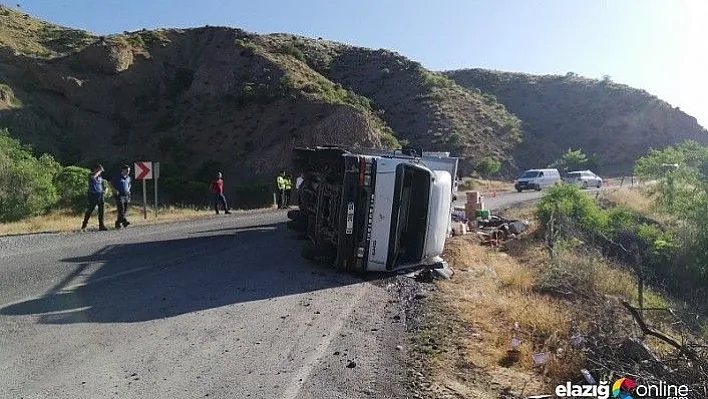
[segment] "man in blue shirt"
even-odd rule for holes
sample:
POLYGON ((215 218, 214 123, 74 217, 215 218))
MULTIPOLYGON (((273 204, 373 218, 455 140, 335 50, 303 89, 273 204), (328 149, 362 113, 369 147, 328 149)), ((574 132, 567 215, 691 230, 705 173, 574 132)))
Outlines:
POLYGON ((88 205, 84 217, 81 229, 84 230, 87 226, 89 220, 95 208, 98 207, 98 211, 99 231, 106 231, 107 229, 104 224, 104 194, 105 190, 104 181, 101 175, 105 169, 101 165, 97 165, 94 169, 88 180, 88 193, 87 191, 88 205))
POLYGON ((114 198, 117 209, 117 217, 114 228, 119 229, 122 227, 126 227, 131 223, 126 220, 126 214, 129 202, 130 202, 131 180, 129 175, 130 171, 130 167, 127 165, 123 165, 120 174, 117 175, 112 182, 114 190, 114 198))

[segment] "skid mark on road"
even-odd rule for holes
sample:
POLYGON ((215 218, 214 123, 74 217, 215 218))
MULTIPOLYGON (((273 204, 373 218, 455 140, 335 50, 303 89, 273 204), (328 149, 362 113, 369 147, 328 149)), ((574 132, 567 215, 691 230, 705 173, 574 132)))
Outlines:
POLYGON ((354 309, 363 297, 365 290, 369 287, 367 283, 362 283, 356 287, 355 296, 343 312, 336 319, 331 322, 333 326, 328 335, 321 340, 316 348, 312 353, 305 363, 297 372, 290 385, 285 391, 283 395, 283 399, 296 399, 302 388, 307 380, 313 369, 325 355, 327 349, 343 327, 354 309))

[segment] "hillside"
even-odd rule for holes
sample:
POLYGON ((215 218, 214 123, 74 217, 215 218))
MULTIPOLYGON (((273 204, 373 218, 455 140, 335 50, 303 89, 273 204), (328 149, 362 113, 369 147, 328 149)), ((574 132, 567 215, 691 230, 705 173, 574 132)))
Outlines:
POLYGON ((507 155, 520 136, 520 121, 499 104, 462 87, 397 54, 342 45, 331 42, 279 34, 257 35, 237 29, 218 27, 129 32, 104 37, 51 25, 5 7, 0 10, 0 126, 8 127, 12 135, 42 151, 52 152, 62 162, 84 164, 100 161, 109 164, 138 159, 159 160, 165 170, 199 180, 218 167, 233 179, 269 182, 276 171, 289 165, 288 151, 295 145, 336 144, 395 148, 401 144, 419 145, 431 150, 446 150, 463 156, 467 173, 477 158, 491 154, 513 168, 513 160, 507 155))
POLYGON ((581 148, 589 155, 596 153, 602 174, 627 173, 638 156, 645 154, 650 147, 660 148, 687 139, 692 139, 702 143, 708 143, 708 133, 694 118, 645 91, 614 83, 608 79, 603 81, 584 78, 571 73, 564 76, 543 76, 478 69, 468 69, 444 72, 448 76, 464 87, 491 94, 523 121, 524 142, 514 150, 513 155, 520 168, 527 168, 544 166, 556 159, 569 148, 581 148))
POLYGON ((420 64, 392 51, 370 49, 281 33, 261 35, 227 27, 209 27, 129 32, 102 37, 48 23, 0 5, 0 127, 7 127, 13 136, 34 147, 37 152, 49 152, 64 163, 86 165, 99 161, 109 165, 140 159, 161 161, 165 173, 203 182, 218 167, 232 180, 270 182, 275 171, 289 166, 289 150, 296 145, 335 144, 394 148, 408 144, 431 150, 449 151, 462 157, 462 174, 470 174, 480 160, 488 156, 502 162, 504 175, 513 176, 519 168, 536 167, 550 163, 571 146, 599 156, 602 173, 628 173, 635 158, 652 146, 660 147, 689 137, 705 143, 705 131, 694 119, 643 91, 611 83, 570 76, 537 76, 472 69, 439 73, 426 70, 420 64))

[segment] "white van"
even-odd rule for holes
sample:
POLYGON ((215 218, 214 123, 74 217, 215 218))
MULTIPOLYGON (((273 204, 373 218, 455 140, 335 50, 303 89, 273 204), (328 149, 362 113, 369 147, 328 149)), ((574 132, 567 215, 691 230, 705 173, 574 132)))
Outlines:
POLYGON ((523 190, 532 189, 538 191, 545 187, 548 187, 561 182, 561 177, 559 171, 556 169, 530 169, 523 172, 515 182, 515 188, 518 192, 522 192, 523 190))

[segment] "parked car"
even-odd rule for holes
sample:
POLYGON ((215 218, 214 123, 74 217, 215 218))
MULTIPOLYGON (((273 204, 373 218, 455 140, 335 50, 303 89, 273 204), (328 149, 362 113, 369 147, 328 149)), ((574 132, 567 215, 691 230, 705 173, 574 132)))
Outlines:
POLYGON ((532 189, 538 191, 545 187, 549 187, 562 181, 560 174, 557 169, 530 169, 522 173, 515 182, 515 188, 518 192, 522 192, 523 190, 532 189))
POLYGON ((567 183, 573 184, 577 184, 583 187, 583 188, 594 187, 600 188, 603 184, 602 178, 598 176, 593 172, 589 170, 582 171, 574 171, 567 173, 563 180, 567 183))

